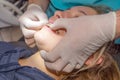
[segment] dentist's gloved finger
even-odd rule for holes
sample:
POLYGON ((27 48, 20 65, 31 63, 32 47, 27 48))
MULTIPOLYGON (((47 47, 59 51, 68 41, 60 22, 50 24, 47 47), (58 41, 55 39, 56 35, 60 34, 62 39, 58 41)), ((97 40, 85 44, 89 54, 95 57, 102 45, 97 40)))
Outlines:
POLYGON ((83 55, 82 54, 82 58, 77 59, 78 64, 77 64, 76 68, 80 69, 84 64, 86 60, 86 56, 85 58, 86 54, 85 56, 83 55))
POLYGON ((35 42, 34 38, 25 38, 25 40, 26 44, 30 47, 34 47, 35 43, 35 42))
POLYGON ((33 43, 29 45, 30 48, 34 48, 36 45, 37 44, 33 43))
POLYGON ((54 62, 60 58, 59 53, 47 53, 46 51, 42 50, 40 52, 42 58, 46 61, 50 62, 54 62))
POLYGON ((37 21, 33 21, 31 20, 32 19, 26 18, 22 21, 25 23, 24 26, 25 27, 29 29, 36 29, 34 30, 39 29, 41 29, 41 26, 49 22, 47 20, 37 21))
POLYGON ((38 21, 47 21, 48 23, 48 18, 46 14, 42 12, 41 14, 39 13, 34 13, 38 21))
POLYGON ((61 18, 59 19, 57 19, 54 23, 49 25, 50 28, 54 30, 61 28, 65 28, 65 30, 68 26, 68 23, 66 22, 64 22, 66 20, 61 18), (65 23, 63 25, 63 22, 65 23))
POLYGON ((29 44, 31 44, 35 42, 34 37, 32 38, 25 38, 25 41, 29 44))
POLYGON ((67 72, 68 73, 72 72, 76 65, 76 64, 69 63, 63 70, 63 72, 67 72))
POLYGON ((58 59, 57 61, 53 63, 47 62, 45 62, 45 64, 47 67, 48 68, 51 70, 58 71, 58 72, 62 71, 64 67, 68 64, 68 62, 61 59, 58 59))
POLYGON ((35 36, 33 35, 37 32, 35 30, 31 30, 24 28, 26 27, 21 27, 23 34, 25 37, 26 38, 31 38, 35 36))
POLYGON ((25 43, 31 48, 35 47, 37 45, 35 43, 27 44, 27 42, 25 43))

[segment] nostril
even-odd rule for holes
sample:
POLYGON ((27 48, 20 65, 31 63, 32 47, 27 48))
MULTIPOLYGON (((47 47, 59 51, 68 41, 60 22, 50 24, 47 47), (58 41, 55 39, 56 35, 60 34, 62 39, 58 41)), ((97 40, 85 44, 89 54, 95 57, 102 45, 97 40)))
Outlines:
POLYGON ((57 18, 61 18, 61 16, 60 15, 56 15, 57 18))
POLYGON ((63 18, 62 14, 64 13, 61 11, 56 11, 55 16, 58 18, 63 18))

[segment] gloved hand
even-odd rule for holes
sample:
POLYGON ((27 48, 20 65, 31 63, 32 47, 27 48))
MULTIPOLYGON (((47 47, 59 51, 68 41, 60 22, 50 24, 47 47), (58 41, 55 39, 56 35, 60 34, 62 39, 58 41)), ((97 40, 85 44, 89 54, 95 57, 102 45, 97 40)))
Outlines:
POLYGON ((26 12, 19 18, 20 24, 20 26, 22 30, 24 37, 25 35, 25 40, 28 45, 31 46, 29 45, 33 43, 28 42, 30 41, 33 42, 34 45, 34 39, 35 38, 33 38, 36 31, 42 28, 40 27, 48 22, 48 18, 44 11, 43 11, 41 7, 35 4, 30 4, 28 7, 26 12))
POLYGON ((54 49, 50 52, 49 53, 45 52, 41 52, 41 55, 44 60, 45 60, 45 64, 49 69, 57 71, 70 72, 75 68, 81 68, 86 60, 87 60, 89 56, 90 56, 95 52, 102 46, 107 42, 113 40, 114 36, 115 38, 116 24, 116 14, 113 12, 110 13, 102 15, 86 16, 84 16, 76 18, 68 18, 70 19, 65 18, 61 19, 63 18, 57 20, 51 25, 49 26, 53 29, 64 28, 67 30, 66 34, 63 38, 54 49))

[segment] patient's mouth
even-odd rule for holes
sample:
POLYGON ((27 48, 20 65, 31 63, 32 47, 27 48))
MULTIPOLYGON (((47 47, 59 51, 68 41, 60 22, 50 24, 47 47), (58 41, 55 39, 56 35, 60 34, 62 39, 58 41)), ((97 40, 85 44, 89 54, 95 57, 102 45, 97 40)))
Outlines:
POLYGON ((42 30, 44 30, 48 32, 60 35, 65 35, 66 31, 67 30, 60 28, 62 29, 54 30, 53 30, 48 26, 47 25, 43 27, 42 30))
POLYGON ((57 31, 52 30, 49 26, 45 26, 41 29, 49 32, 54 32, 55 33, 57 31))

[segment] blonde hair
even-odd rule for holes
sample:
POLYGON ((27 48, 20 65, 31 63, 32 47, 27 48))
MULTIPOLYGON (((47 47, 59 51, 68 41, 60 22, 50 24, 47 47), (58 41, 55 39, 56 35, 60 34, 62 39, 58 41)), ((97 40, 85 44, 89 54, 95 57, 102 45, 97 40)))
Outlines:
POLYGON ((93 64, 90 65, 86 67, 85 64, 80 70, 76 70, 69 74, 65 76, 63 76, 65 77, 59 80, 119 80, 120 78, 120 72, 117 64, 110 54, 109 54, 105 51, 106 52, 101 52, 103 51, 104 51, 105 48, 103 48, 102 47, 102 51, 101 51, 100 50, 94 54, 94 57, 92 61, 93 61, 93 64), (101 56, 103 59, 102 63, 100 64, 96 64, 97 61, 101 56))

